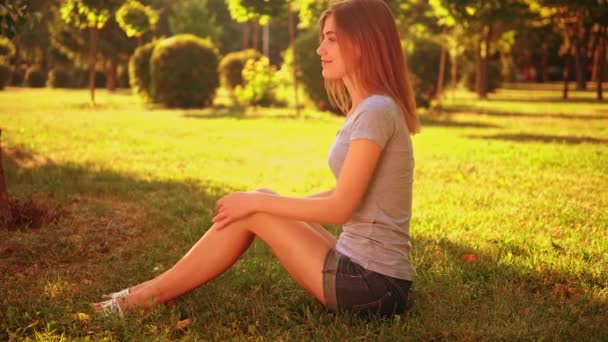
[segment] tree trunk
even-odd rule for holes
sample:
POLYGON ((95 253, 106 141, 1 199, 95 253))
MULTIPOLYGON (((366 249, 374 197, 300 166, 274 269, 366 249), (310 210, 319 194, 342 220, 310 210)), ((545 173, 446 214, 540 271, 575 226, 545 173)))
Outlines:
POLYGON ((587 54, 589 42, 590 28, 586 27, 583 30, 583 37, 575 37, 575 65, 576 87, 577 90, 585 90, 587 83, 587 54))
POLYGON ((599 55, 603 58, 600 58, 597 67, 597 100, 603 100, 603 80, 606 61, 606 53, 605 49, 606 45, 606 27, 603 27, 600 32, 602 33, 598 37, 599 51, 600 51, 599 55))
POLYGON ((113 58, 109 58, 106 69, 106 87, 108 91, 115 91, 116 89, 117 70, 117 66, 116 57, 111 57, 113 58))
POLYGON ((248 21, 244 23, 243 35, 242 40, 242 49, 244 50, 248 48, 249 36, 249 21, 248 21))
POLYGON ((297 65, 298 66, 297 60, 297 56, 295 42, 295 24, 293 15, 292 11, 291 0, 288 3, 288 14, 289 26, 290 44, 292 48, 293 58, 292 75, 294 83, 294 96, 296 115, 298 117, 300 116, 300 112, 298 92, 297 65))
POLYGON ((89 86, 91 98, 91 104, 95 106, 95 73, 96 61, 97 49, 99 34, 99 30, 95 27, 90 27, 90 49, 89 72, 89 86))
MULTIPOLYGON (((8 198, 8 194, 5 179, 2 161, 2 149, 0 144, 0 229, 10 229, 14 227, 14 221, 12 215, 8 198)), ((0 138, 2 131, 0 128, 0 138)))
POLYGON ((479 90, 478 95, 481 100, 487 98, 488 88, 488 63, 490 52, 490 47, 493 31, 493 25, 489 24, 487 28, 487 32, 485 38, 485 53, 481 61, 480 89, 479 90))
POLYGON ((591 78, 591 82, 597 82, 598 70, 598 69, 600 58, 601 46, 598 50, 597 48, 594 54, 591 78))
POLYGON ((568 49, 566 53, 566 59, 564 64, 563 73, 563 99, 566 100, 568 99, 569 85, 569 76, 570 78, 569 72, 571 61, 571 48, 568 48, 568 49))
POLYGON ((253 32, 253 39, 252 44, 254 49, 258 51, 260 51, 259 46, 259 21, 258 23, 256 19, 253 24, 254 29, 253 32))
POLYGON ((541 83, 547 82, 548 80, 548 72, 547 68, 548 60, 548 44, 543 42, 542 47, 542 54, 540 68, 538 81, 541 83))
POLYGON ((483 37, 480 36, 480 37, 479 41, 477 45, 476 58, 476 70, 475 87, 475 91, 479 96, 481 89, 482 57, 482 43, 483 37))
POLYGON ((142 34, 138 34, 140 35, 137 35, 138 47, 142 46, 143 45, 143 41, 142 34))
POLYGON ((443 90, 444 78, 446 58, 447 51, 446 44, 446 29, 444 26, 441 38, 441 51, 439 69, 439 73, 437 83, 435 98, 440 102, 443 90))
POLYGON ((263 52, 266 57, 270 59, 270 51, 269 47, 270 41, 270 29, 269 27, 270 23, 266 23, 263 27, 263 52))

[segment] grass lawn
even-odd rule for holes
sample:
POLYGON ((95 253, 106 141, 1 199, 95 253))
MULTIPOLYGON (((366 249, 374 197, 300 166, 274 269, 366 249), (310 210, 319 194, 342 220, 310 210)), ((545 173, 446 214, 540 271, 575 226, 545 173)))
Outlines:
MULTIPOLYGON (((415 137, 416 167, 412 233, 414 246, 412 257, 419 274, 412 292, 413 309, 406 315, 376 321, 327 312, 289 277, 264 244, 257 242, 231 270, 202 288, 183 296, 174 307, 160 307, 145 315, 128 315, 125 320, 92 316, 87 303, 99 300, 100 295, 150 278, 175 263, 210 226, 215 200, 231 191, 267 187, 284 194, 302 196, 332 188, 334 181, 326 163, 328 149, 344 119, 310 111, 297 119, 286 109, 256 109, 245 113, 230 109, 180 110, 146 109, 130 93, 97 92, 99 107, 89 108, 87 91, 10 88, 0 92, 0 125, 9 193, 18 200, 32 198, 59 213, 58 218, 43 228, 0 232, 0 340, 40 339, 177 340, 255 339, 328 340, 380 339, 385 340, 608 340, 608 138, 608 102, 595 102, 593 92, 572 92, 569 102, 561 102, 559 88, 511 85, 480 102, 467 92, 447 93, 441 112, 423 114, 423 132, 415 137), (189 318, 194 321, 185 331, 174 329, 178 321, 189 318)), ((337 236, 340 227, 328 227, 337 236)))

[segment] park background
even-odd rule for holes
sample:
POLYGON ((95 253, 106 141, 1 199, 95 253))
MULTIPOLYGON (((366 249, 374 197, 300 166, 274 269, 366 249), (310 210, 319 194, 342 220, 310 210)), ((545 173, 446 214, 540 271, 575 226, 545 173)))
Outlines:
MULTIPOLYGON (((373 320, 327 312, 291 279, 262 243, 257 241, 232 269, 204 287, 182 297, 174 306, 160 307, 145 315, 130 315, 123 320, 91 314, 88 304, 106 293, 149 279, 172 265, 210 226, 216 200, 230 192, 266 187, 285 195, 302 196, 330 189, 335 182, 326 164, 327 151, 343 120, 325 94, 318 55, 318 17, 331 1, 197 0, 103 1, 89 0, 10 0, 0 2, 0 266, 0 340, 215 340, 219 339, 320 340, 382 339, 387 340, 608 340, 608 102, 603 99, 602 82, 607 79, 608 3, 604 0, 386 0, 395 15, 410 68, 423 131, 413 137, 416 160, 411 257, 419 273, 411 296, 413 308, 405 315, 373 320)), ((327 226, 337 236, 341 227, 327 226)))

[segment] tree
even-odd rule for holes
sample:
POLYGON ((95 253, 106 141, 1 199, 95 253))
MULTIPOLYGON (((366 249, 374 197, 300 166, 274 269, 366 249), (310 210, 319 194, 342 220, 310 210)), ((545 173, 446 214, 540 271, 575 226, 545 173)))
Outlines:
POLYGON ((222 28, 216 24, 216 16, 212 14, 208 8, 207 0, 184 0, 175 4, 169 17, 169 25, 170 31, 174 34, 190 33, 203 38, 207 38, 211 40, 215 46, 219 46, 222 33, 222 28))
POLYGON ((249 34, 249 24, 253 23, 254 27, 252 47, 257 50, 259 50, 259 34, 258 30, 260 25, 266 25, 269 21, 271 17, 279 16, 285 9, 285 3, 281 1, 238 0, 226 0, 226 3, 231 16, 237 22, 246 24, 243 36, 243 49, 248 48, 249 34))
POLYGON ((128 37, 137 37, 138 42, 138 46, 142 46, 142 35, 147 32, 153 30, 159 18, 158 12, 148 6, 142 4, 136 0, 130 0, 121 6, 116 13, 116 20, 119 25, 125 32, 128 37))
POLYGON ((99 31, 104 27, 106 23, 114 14, 117 8, 122 4, 123 0, 65 0, 60 9, 62 19, 67 23, 81 30, 89 29, 89 85, 91 96, 91 104, 95 106, 95 71, 98 41, 99 39, 99 31))

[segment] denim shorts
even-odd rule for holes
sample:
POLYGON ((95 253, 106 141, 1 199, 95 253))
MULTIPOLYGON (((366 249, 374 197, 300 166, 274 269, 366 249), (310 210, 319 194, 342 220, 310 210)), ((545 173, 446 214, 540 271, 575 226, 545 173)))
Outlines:
POLYGON ((384 316, 402 313, 408 309, 408 295, 412 282, 408 280, 395 278, 368 270, 332 248, 326 257, 323 272, 323 288, 327 309, 334 311, 351 311, 359 314, 378 315, 384 316))

